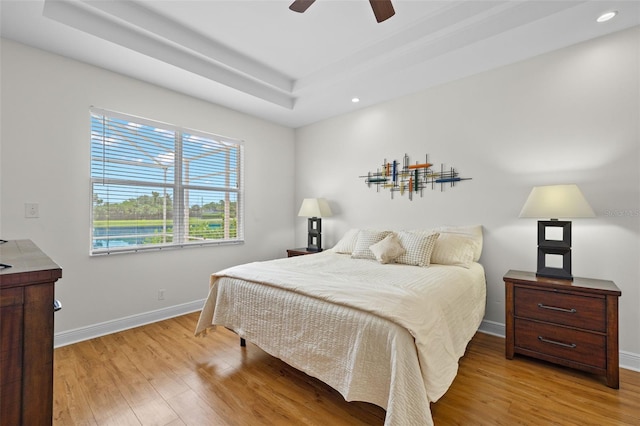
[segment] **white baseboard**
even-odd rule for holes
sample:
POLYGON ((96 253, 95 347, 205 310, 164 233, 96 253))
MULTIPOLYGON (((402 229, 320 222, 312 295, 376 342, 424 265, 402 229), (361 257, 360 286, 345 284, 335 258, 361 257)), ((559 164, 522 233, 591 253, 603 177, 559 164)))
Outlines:
POLYGON ((624 351, 620 351, 620 367, 623 368, 635 371, 640 372, 640 354, 633 353, 624 351))
MULTIPOLYGON (((619 367, 640 372, 640 354, 633 353, 624 351, 620 351, 619 356, 619 367)), ((483 320, 480 326, 479 331, 484 333, 505 338, 505 326, 504 324, 486 320, 483 320)))
POLYGON ((495 322, 486 320, 483 320, 479 328, 479 331, 488 334, 500 337, 505 338, 506 333, 505 332, 505 324, 495 322))
POLYGON ((54 334, 54 346, 55 348, 102 336, 171 318, 193 312, 201 310, 205 300, 204 299, 147 312, 79 328, 54 334))

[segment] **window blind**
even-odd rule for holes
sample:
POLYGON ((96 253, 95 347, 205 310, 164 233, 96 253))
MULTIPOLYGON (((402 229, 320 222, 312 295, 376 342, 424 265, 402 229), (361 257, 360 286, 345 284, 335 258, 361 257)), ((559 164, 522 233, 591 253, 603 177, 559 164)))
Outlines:
POLYGON ((91 167, 92 205, 91 254, 103 254, 192 245, 238 243, 243 241, 243 146, 242 141, 91 107, 91 167))

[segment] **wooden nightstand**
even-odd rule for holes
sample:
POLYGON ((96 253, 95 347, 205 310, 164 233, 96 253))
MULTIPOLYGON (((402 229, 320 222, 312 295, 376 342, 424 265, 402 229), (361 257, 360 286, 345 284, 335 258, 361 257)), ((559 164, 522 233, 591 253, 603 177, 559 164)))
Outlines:
POLYGON ((310 251, 306 248, 296 248, 292 249, 287 249, 287 257, 291 257, 303 255, 314 254, 318 253, 318 251, 310 251))
POLYGON ((618 299, 621 293, 618 287, 611 281, 575 277, 573 281, 539 277, 532 272, 510 270, 504 277, 506 296, 505 302, 506 318, 506 358, 512 359, 516 353, 529 356, 596 374, 605 375, 608 387, 619 388, 618 308, 618 299))

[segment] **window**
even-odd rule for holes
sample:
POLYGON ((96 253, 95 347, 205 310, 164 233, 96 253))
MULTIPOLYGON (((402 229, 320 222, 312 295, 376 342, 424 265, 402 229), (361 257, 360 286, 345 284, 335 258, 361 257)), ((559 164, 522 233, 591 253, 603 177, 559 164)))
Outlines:
POLYGON ((191 245, 238 243, 243 241, 243 186, 242 182, 243 146, 240 141, 131 116, 92 108, 91 113, 91 172, 92 200, 91 255, 191 245))

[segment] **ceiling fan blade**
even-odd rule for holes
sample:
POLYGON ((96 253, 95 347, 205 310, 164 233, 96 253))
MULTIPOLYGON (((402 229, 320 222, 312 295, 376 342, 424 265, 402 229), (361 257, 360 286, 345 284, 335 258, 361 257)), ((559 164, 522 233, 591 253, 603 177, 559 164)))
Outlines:
POLYGON ((296 12, 301 13, 305 12, 315 1, 316 0, 295 0, 289 7, 289 9, 296 12))
POLYGON ((370 0, 370 3, 377 21, 378 23, 382 22, 391 17, 395 14, 395 11, 392 4, 391 0, 370 0))

